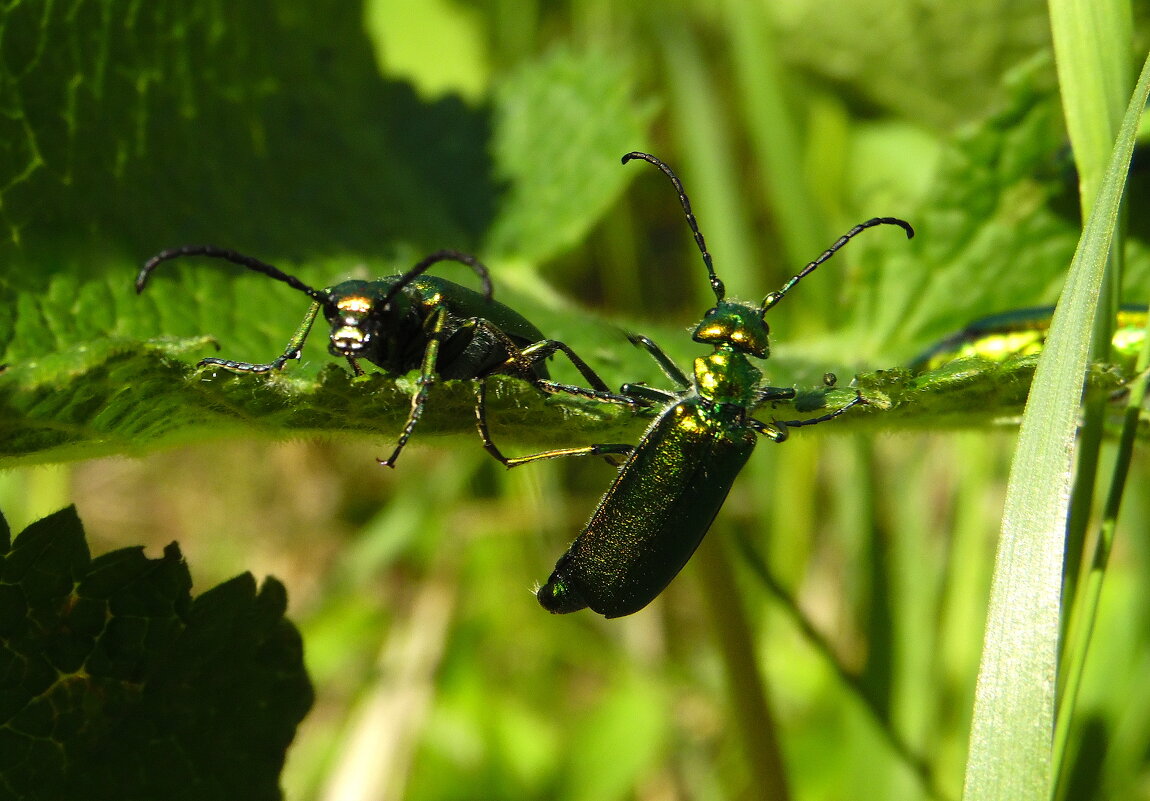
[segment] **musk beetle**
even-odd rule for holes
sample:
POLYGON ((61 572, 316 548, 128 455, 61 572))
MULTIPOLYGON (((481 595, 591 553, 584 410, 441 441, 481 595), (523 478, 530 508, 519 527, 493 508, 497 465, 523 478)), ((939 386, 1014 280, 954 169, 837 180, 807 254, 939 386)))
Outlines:
POLYGON ((662 408, 635 448, 623 449, 618 446, 595 446, 504 461, 512 466, 552 455, 611 453, 628 453, 627 458, 581 534, 559 560, 547 583, 536 592, 539 603, 551 613, 570 613, 587 607, 609 618, 632 614, 649 604, 683 568, 705 535, 761 434, 775 442, 785 441, 789 429, 829 421, 864 401, 860 396, 828 413, 810 419, 759 421, 751 414, 762 405, 795 399, 795 388, 766 386, 762 373, 750 360, 768 358, 768 325, 764 316, 798 283, 863 230, 881 225, 897 225, 911 238, 915 233, 909 223, 893 217, 873 218, 854 227, 759 305, 728 300, 682 185, 670 167, 652 155, 633 151, 622 158, 623 163, 639 158, 659 168, 673 184, 703 260, 716 301, 693 331, 693 341, 713 347, 711 354, 696 359, 689 378, 652 340, 632 335, 631 341, 648 352, 677 388, 668 391, 639 384, 624 385, 620 395, 662 408))
MULTIPOLYGON (((498 373, 524 379, 546 393, 563 393, 634 406, 644 405, 641 400, 612 394, 599 376, 567 344, 546 338, 533 324, 511 308, 494 300, 488 269, 472 255, 450 249, 433 252, 404 273, 372 281, 350 280, 318 291, 269 264, 231 250, 210 246, 188 246, 161 252, 146 262, 135 280, 137 293, 144 289, 152 272, 163 262, 182 257, 201 256, 224 260, 279 280, 313 299, 310 307, 282 354, 267 364, 205 358, 198 365, 214 365, 240 373, 265 373, 283 368, 289 360, 300 358, 302 346, 321 311, 330 326, 328 349, 332 355, 345 357, 356 376, 365 374, 359 361, 367 361, 391 376, 420 370, 407 419, 390 457, 377 461, 392 468, 422 415, 431 387, 437 379, 481 379, 498 373), (424 275, 429 268, 442 261, 454 261, 469 266, 481 280, 481 293, 442 278, 424 275), (551 381, 544 360, 557 353, 564 353, 590 385, 590 389, 551 381)), ((476 418, 485 421, 485 388, 481 381, 476 388, 476 418)), ((608 447, 603 453, 619 452, 608 447)))
MULTIPOLYGON (((1011 358, 1037 354, 1044 348, 1055 307, 1046 306, 1018 309, 981 318, 934 344, 913 360, 909 366, 913 372, 924 372, 937 369, 950 362, 960 359, 974 358, 997 362, 1003 362, 1011 358)), ((1117 313, 1111 341, 1111 354, 1100 360, 1117 364, 1128 370, 1133 368, 1144 341, 1147 319, 1146 305, 1123 304, 1117 313)))

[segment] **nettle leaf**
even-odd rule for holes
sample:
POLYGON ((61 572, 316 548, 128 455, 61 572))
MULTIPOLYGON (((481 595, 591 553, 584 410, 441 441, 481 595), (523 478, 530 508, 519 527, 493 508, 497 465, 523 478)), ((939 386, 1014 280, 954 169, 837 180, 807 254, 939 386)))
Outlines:
POLYGON ((304 668, 299 633, 283 616, 287 602, 283 586, 269 577, 260 588, 247 573, 191 599, 191 578, 175 543, 159 559, 148 559, 141 548, 126 548, 91 559, 76 510, 68 508, 34 523, 9 543, 4 522, 0 570, 0 796, 25 799, 278 799, 279 773, 296 728, 312 703, 312 690, 304 668))
POLYGON ((629 72, 616 54, 601 50, 580 54, 560 49, 516 72, 501 85, 496 94, 493 148, 500 176, 509 186, 499 215, 488 236, 485 253, 537 263, 565 252, 583 239, 592 224, 604 214, 634 176, 620 167, 619 158, 642 144, 655 108, 653 102, 636 100, 629 72))
POLYGON ((1018 0, 1006 6, 993 0, 968 0, 960 4, 935 4, 897 3, 878 6, 865 0, 843 0, 833 4, 811 0, 798 0, 769 6, 777 20, 780 42, 789 60, 826 77, 881 106, 898 110, 904 117, 943 131, 983 114, 996 81, 1022 59, 1047 46, 1049 25, 1047 4, 1041 0, 1018 0), (953 48, 956 31, 976 46, 953 48))
MULTIPOLYGON (((928 426, 933 429, 968 427, 1017 422, 1028 396, 1038 356, 1030 355, 995 361, 978 358, 960 359, 931 371, 916 375, 905 368, 863 373, 858 376, 857 385, 872 409, 883 411, 883 423, 895 421, 904 426, 928 426)), ((1107 365, 1091 365, 1086 375, 1085 389, 1088 395, 1100 394, 1121 400, 1128 376, 1120 367, 1107 365)), ((1115 422, 1119 421, 1123 407, 1115 405, 1115 422)))
POLYGON ((239 9, 215 4, 141 7, 123 0, 76 8, 16 5, 3 11, 5 54, 0 66, 5 114, 0 116, 0 140, 7 147, 0 171, 0 253, 44 273, 66 270, 85 275, 113 266, 105 256, 143 258, 162 247, 205 241, 257 251, 266 259, 345 252, 370 254, 396 242, 415 242, 422 248, 473 245, 494 217, 497 192, 485 146, 491 133, 487 110, 469 108, 457 97, 427 103, 406 83, 381 78, 358 5, 322 0, 297 7, 257 0, 239 9))
MULTIPOLYGON (((979 125, 964 129, 943 152, 932 190, 919 210, 908 214, 918 233, 910 247, 860 249, 866 270, 849 310, 861 353, 873 364, 905 362, 930 344, 984 317, 1009 310, 1053 304, 1070 264, 1081 229, 1075 192, 1077 185, 1056 88, 1048 80, 1049 61, 1044 56, 1014 71, 1005 79, 1006 100, 999 110, 979 125)), ((1128 246, 1124 301, 1143 302, 1150 297, 1150 254, 1144 244, 1132 239, 1128 246)))
MULTIPOLYGON (((209 438, 244 435, 277 438, 363 434, 380 437, 382 450, 402 429, 416 385, 415 375, 396 379, 377 374, 355 378, 339 364, 330 364, 316 376, 233 374, 225 370, 194 367, 187 354, 205 350, 208 339, 145 342, 101 340, 9 369, 0 379, 0 457, 10 464, 88 458, 117 453, 138 455, 156 448, 209 438)), ((572 427, 603 440, 635 437, 643 420, 619 406, 584 401, 549 398, 522 381, 497 376, 489 381, 487 397, 488 420, 493 436, 502 441, 513 435, 544 444, 567 444, 572 427)), ((473 382, 454 381, 437 384, 418 434, 468 433, 475 437, 473 382)))

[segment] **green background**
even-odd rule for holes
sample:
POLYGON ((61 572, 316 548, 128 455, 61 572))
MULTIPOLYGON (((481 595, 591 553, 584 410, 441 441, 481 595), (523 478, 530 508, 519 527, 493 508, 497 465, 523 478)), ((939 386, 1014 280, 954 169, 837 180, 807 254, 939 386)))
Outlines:
MULTIPOLYGON (((219 263, 180 261, 161 267, 143 296, 131 288, 140 263, 163 248, 207 242, 255 255, 316 286, 398 272, 440 247, 473 251, 491 268, 497 297, 579 351, 609 383, 664 380, 622 331, 649 333, 682 365, 703 351, 685 333, 713 300, 673 191, 650 165, 618 163, 628 150, 650 150, 678 171, 731 296, 761 299, 861 219, 892 214, 915 224, 911 243, 893 229, 866 232, 771 310, 773 385, 814 386, 829 369, 841 379, 900 367, 936 339, 983 315, 1056 301, 1082 227, 1077 169, 1066 128, 1045 3, 966 0, 950 4, 723 0, 719 4, 401 0, 162 4, 72 2, 0 9, 0 444, 0 506, 14 530, 74 502, 95 553, 144 544, 152 557, 178 539, 197 594, 244 571, 278 578, 302 637, 317 700, 291 748, 282 784, 286 798, 756 799, 785 786, 791 798, 959 798, 997 529, 1026 371, 979 368, 966 395, 940 379, 912 386, 895 373, 890 405, 758 447, 693 564, 649 610, 623 620, 546 615, 531 597, 612 479, 612 468, 597 460, 539 463, 507 473, 476 447, 468 385, 436 387, 424 422, 394 472, 378 468, 405 416, 411 378, 349 381, 326 354, 321 330, 282 378, 230 377, 192 369, 206 355, 260 362, 279 354, 308 304, 288 287, 219 263)), ((1064 766, 1067 798, 1142 799, 1149 788, 1144 457, 1137 455, 1064 766)), ((638 438, 644 422, 499 381, 490 415, 505 451, 638 438)), ((1127 188, 1124 301, 1150 298, 1146 176, 1137 152, 1127 188)), ((1126 39, 1099 45, 1119 62, 1124 107, 1150 28, 1136 16, 1126 39)), ((471 286, 466 267, 440 273, 471 286)))

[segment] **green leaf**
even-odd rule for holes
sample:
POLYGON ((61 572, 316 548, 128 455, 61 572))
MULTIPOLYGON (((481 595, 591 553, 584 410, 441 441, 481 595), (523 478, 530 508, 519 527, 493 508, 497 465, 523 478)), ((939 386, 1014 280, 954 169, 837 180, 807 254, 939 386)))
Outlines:
POLYGON ((419 249, 475 245, 493 217, 497 192, 484 146, 489 135, 488 115, 453 98, 422 102, 407 83, 381 79, 359 5, 327 0, 291 7, 264 0, 247 3, 242 10, 213 5, 165 6, 112 1, 73 10, 57 4, 16 4, 1 11, 6 54, 0 65, 0 141, 7 143, 0 173, 0 255, 44 275, 67 269, 83 275, 111 266, 105 255, 143 257, 164 247, 206 241, 251 250, 270 260, 298 254, 370 253, 394 243, 416 243, 419 249))
POLYGON ((1064 139, 1057 96, 1046 77, 1049 61, 1039 59, 1016 71, 1007 79, 1008 102, 982 125, 963 130, 942 153, 932 191, 919 210, 907 213, 918 233, 911 246, 896 248, 883 262, 875 281, 863 284, 863 298, 852 310, 865 321, 860 326, 875 348, 894 346, 897 360, 905 360, 929 343, 983 316, 1015 308, 1051 303, 1062 266, 1070 260, 1077 234, 1075 220, 1066 218, 1054 204, 1062 190, 1064 139))
MULTIPOLYGON (((27 364, 11 367, 0 378, 0 459, 29 463, 84 458, 118 453, 138 454, 183 442, 242 435, 278 438, 306 435, 369 434, 392 442, 404 425, 416 381, 377 374, 355 378, 338 364, 330 364, 316 377, 238 375, 210 368, 198 371, 185 360, 188 353, 204 349, 207 339, 141 343, 118 340, 98 341, 27 364)), ((488 391, 489 420, 494 437, 513 431, 542 443, 570 443, 561 433, 574 426, 610 439, 625 432, 631 437, 641 422, 622 407, 564 398, 550 399, 524 382, 496 377, 488 391)), ((471 382, 457 381, 438 384, 422 425, 427 432, 474 433, 474 393, 471 382)))
POLYGON ((378 43, 379 58, 388 75, 408 77, 423 96, 432 97, 456 91, 471 101, 478 101, 486 87, 490 71, 482 30, 483 20, 479 9, 452 3, 448 0, 367 0, 365 20, 369 30, 378 43), (403 18, 404 25, 393 24, 397 18, 403 18), (434 50, 435 58, 428 58, 429 50, 434 50), (421 35, 413 36, 411 31, 418 31, 421 35))
MULTIPOLYGON (((909 427, 925 425, 933 429, 966 428, 1016 422, 1029 394, 1038 356, 1032 355, 994 361, 977 358, 960 359, 918 376, 902 368, 859 374, 856 382, 869 407, 882 413, 879 424, 909 427)), ((1110 397, 1121 392, 1130 377, 1121 368, 1108 365, 1090 365, 1086 373, 1085 390, 1089 397, 1110 397)), ((831 408, 846 400, 837 389, 826 398, 824 405, 831 408)), ((1116 406, 1116 416, 1122 409, 1116 406)))
POLYGON ((778 20, 781 41, 788 59, 837 83, 848 85, 853 92, 916 122, 945 130, 980 117, 996 98, 998 77, 1046 45, 1047 20, 1044 0, 1018 0, 1007 5, 991 0, 925 5, 909 1, 877 5, 866 0, 844 0, 832 4, 815 0, 793 0, 769 6, 778 20), (957 36, 965 45, 955 46, 957 36))
MULTIPOLYGON (((1079 236, 1076 178, 1067 148, 1057 89, 1050 83, 1050 59, 1043 55, 1012 71, 1006 78, 1006 103, 979 126, 963 129, 943 151, 931 190, 919 209, 905 213, 918 232, 910 246, 872 247, 873 237, 856 251, 865 268, 849 308, 861 361, 874 365, 904 363, 928 345, 982 317, 1025 307, 1053 305, 1079 236)), ((1150 255, 1141 243, 1128 244, 1124 290, 1131 300, 1150 297, 1150 255)))
POLYGON ((175 543, 158 559, 148 559, 141 548, 125 548, 91 560, 80 521, 71 507, 28 526, 0 557, 0 796, 25 799, 151 799, 279 798, 278 780, 287 748, 313 697, 304 669, 299 634, 283 617, 287 597, 281 584, 269 578, 260 589, 247 573, 192 599, 190 575, 175 543))
POLYGON ((591 226, 617 199, 634 174, 621 168, 617 159, 646 141, 646 130, 655 108, 651 101, 635 101, 628 64, 603 49, 580 54, 559 48, 537 62, 529 63, 502 83, 495 96, 495 129, 492 145, 498 176, 509 186, 496 221, 490 231, 483 251, 495 258, 513 258, 536 263, 552 258, 582 241, 591 226))
MULTIPOLYGON (((33 18, 25 4, 4 12, 9 31, 26 31, 30 48, 4 63, 12 152, 16 156, 0 176, 0 214, 11 236, 0 247, 12 260, 0 283, 0 459, 30 463, 117 453, 138 453, 184 441, 236 435, 368 434, 392 442, 406 418, 412 386, 403 376, 352 381, 329 371, 318 331, 303 358, 282 376, 233 376, 190 368, 217 344, 224 358, 266 362, 282 351, 308 302, 289 288, 228 265, 198 263, 168 267, 143 296, 133 295, 130 282, 142 258, 161 248, 199 240, 241 247, 314 285, 399 273, 430 249, 484 242, 499 297, 575 348, 612 383, 662 379, 647 358, 581 310, 557 312, 564 305, 529 273, 539 261, 560 255, 582 240, 639 171, 618 166, 617 156, 643 143, 655 104, 635 97, 632 65, 598 50, 554 49, 498 82, 489 108, 471 109, 455 98, 422 101, 408 85, 380 79, 360 19, 331 0, 292 11, 260 4, 244 15, 222 16, 214 9, 139 12, 113 1, 99 20, 69 18, 53 6, 33 18), (58 214, 86 221, 73 239, 61 240, 58 214), (69 80, 79 88, 71 97, 59 90, 69 80)), ((921 235, 911 244, 874 238, 851 248, 865 264, 849 347, 786 358, 789 341, 769 366, 772 383, 813 385, 830 365, 845 379, 859 367, 897 364, 928 341, 984 313, 1042 300, 1073 240, 1073 224, 1054 205, 1062 186, 1058 108, 1040 63, 1019 71, 1008 85, 1008 107, 958 141, 944 157, 939 190, 914 219, 921 235)), ((496 438, 543 445, 634 436, 645 422, 619 410, 564 398, 543 399, 531 388, 501 382, 491 412, 496 438)), ((473 415, 469 387, 437 386, 419 433, 470 433, 473 415)), ((677 326, 634 326, 662 341, 680 364, 695 354, 677 326)), ((897 404, 903 419, 928 419, 913 389, 897 404)), ((989 412, 1013 412, 1015 401, 989 412)))

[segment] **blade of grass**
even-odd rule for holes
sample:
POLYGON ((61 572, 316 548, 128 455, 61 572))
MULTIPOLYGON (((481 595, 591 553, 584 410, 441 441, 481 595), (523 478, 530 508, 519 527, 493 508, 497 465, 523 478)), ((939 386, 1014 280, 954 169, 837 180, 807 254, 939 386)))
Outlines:
MULTIPOLYGON (((1131 90, 1131 10, 1129 0, 1050 0, 1049 8, 1064 116, 1079 176, 1081 218, 1086 219, 1096 195, 1123 112, 1123 106, 1131 90)), ((1086 407, 1080 442, 1078 466, 1067 536, 1064 588, 1064 597, 1074 599, 1090 520, 1102 435, 1105 399, 1100 397, 1086 407)), ((1114 318, 1119 303, 1115 289, 1122 286, 1122 247, 1119 241, 1111 250, 1109 267, 1103 284, 1099 308, 1110 311, 1095 317, 1093 341, 1096 362, 1108 358, 1114 318)))
POLYGON ((1131 157, 1137 124, 1150 88, 1150 62, 1148 58, 1129 105, 1094 207, 1083 232, 1038 366, 1023 419, 1009 481, 977 687, 963 798, 967 801, 1047 799, 1051 791, 1054 700, 1063 548, 1079 405, 1089 350, 1089 334, 1131 157))
POLYGON ((1109 158, 1116 130, 1122 119, 1124 101, 1129 94, 1130 62, 1129 44, 1132 40, 1131 10, 1129 0, 1050 0, 1048 4, 1062 99, 1067 128, 1080 178, 1080 199, 1084 217, 1095 197, 1109 158))
POLYGON ((698 576, 703 584, 712 626, 725 667, 731 713, 747 758, 747 768, 754 781, 756 797, 770 801, 786 801, 791 798, 784 759, 781 751, 764 676, 758 666, 750 626, 738 592, 727 544, 715 538, 704 541, 694 559, 698 576))
MULTIPOLYGON (((1049 6, 1064 114, 1080 179, 1080 207, 1085 220, 1106 167, 1110 146, 1122 118, 1122 103, 1130 92, 1131 12, 1129 0, 1050 0, 1049 6)), ((1135 432, 1128 417, 1123 430, 1102 525, 1089 567, 1083 561, 1097 480, 1107 398, 1099 396, 1086 405, 1079 444, 1077 469, 1066 536, 1063 595, 1069 610, 1064 616, 1055 731, 1052 754, 1055 798, 1062 798, 1068 790, 1067 744, 1093 626, 1135 432), (1085 584, 1080 585, 1082 570, 1086 570, 1085 584)), ((1100 362, 1108 357, 1114 317, 1119 302, 1117 288, 1122 287, 1122 230, 1126 227, 1120 219, 1098 307, 1106 312, 1096 316, 1093 334, 1093 359, 1100 362)))
POLYGON ((918 780, 926 795, 932 799, 947 799, 947 795, 939 785, 931 764, 903 735, 895 726, 888 712, 871 694, 859 673, 845 664, 839 657, 831 643, 804 612, 793 594, 778 581, 767 565, 766 561, 743 531, 733 542, 738 551, 740 561, 749 569, 765 590, 773 596, 788 619, 800 632, 810 647, 831 669, 846 689, 856 697, 872 720, 878 733, 918 780))
MULTIPOLYGON (((724 122, 729 116, 724 108, 713 74, 696 35, 686 26, 662 25, 659 32, 671 97, 668 110, 683 166, 676 166, 689 194, 715 261, 731 295, 762 293, 761 260, 755 256, 751 244, 754 240, 746 208, 739 199, 744 196, 739 181, 741 171, 734 137, 724 122)), ((705 282, 699 281, 692 288, 701 304, 711 303, 712 297, 705 282)))
POLYGON ((1103 582, 1113 544, 1115 530, 1130 466, 1147 388, 1146 370, 1150 365, 1150 335, 1138 359, 1136 370, 1139 377, 1133 384, 1128 398, 1113 471, 1104 509, 1102 523, 1086 576, 1081 586, 1079 597, 1074 599, 1071 622, 1068 626, 1062 671, 1062 692, 1059 700, 1053 752, 1055 777, 1058 783, 1054 797, 1063 800, 1069 787, 1070 765, 1064 764, 1071 726, 1071 714, 1075 707, 1096 622, 1103 582))
MULTIPOLYGON (((742 115, 747 124, 747 134, 754 148, 755 157, 761 164, 762 191, 776 220, 787 264, 800 265, 822 250, 830 239, 820 225, 820 219, 804 176, 802 148, 798 131, 787 105, 784 91, 787 84, 777 51, 775 33, 771 30, 766 5, 746 0, 728 0, 723 18, 731 45, 731 59, 742 115)), ((822 296, 831 297, 830 285, 826 285, 822 296)))

